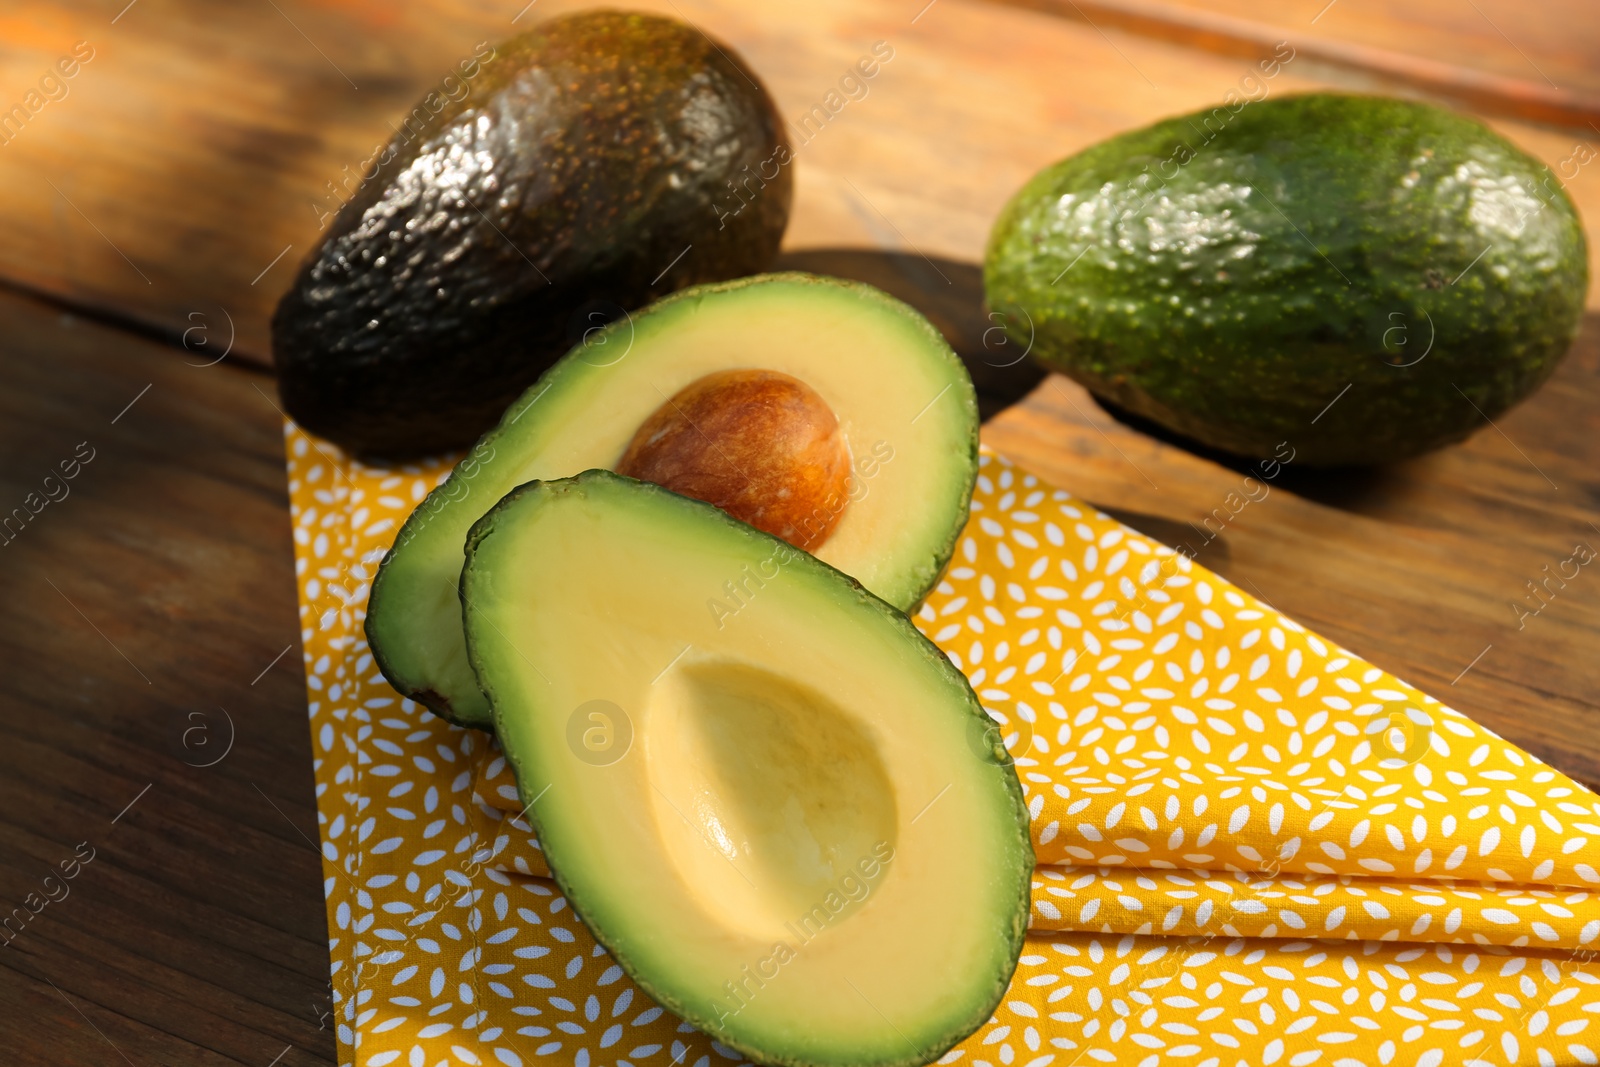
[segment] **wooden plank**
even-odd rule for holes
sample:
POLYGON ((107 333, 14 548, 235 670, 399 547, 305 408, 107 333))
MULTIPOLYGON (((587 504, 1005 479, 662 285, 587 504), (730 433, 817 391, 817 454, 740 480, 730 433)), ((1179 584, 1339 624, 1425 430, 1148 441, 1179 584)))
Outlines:
POLYGON ((7 1062, 248 1064, 293 1067, 332 1059, 334 1035, 326 1027, 328 957, 293 572, 280 425, 269 378, 242 370, 185 366, 177 351, 84 322, 34 301, 0 293, 0 509, 40 509, 0 531, 0 566, 11 609, 0 615, 0 654, 9 669, 0 702, 0 901, 13 922, 0 950, 0 1017, 7 1062), (93 856, 63 882, 59 865, 76 854, 93 856))
POLYGON ((1249 0, 1160 0, 1165 4, 1202 14, 1267 21, 1306 40, 1353 46, 1354 50, 1371 49, 1423 58, 1464 71, 1471 71, 1593 100, 1600 95, 1600 39, 1593 5, 1581 0, 1548 0, 1534 5, 1516 0, 1408 0, 1403 5, 1384 0, 1287 0, 1267 8, 1249 0))
MULTIPOLYGON (((96 451, 68 488, 0 549, 12 609, 0 621, 9 686, 0 697, 0 897, 16 907, 84 840, 96 857, 0 954, 0 1011, 8 1054, 17 1062, 253 1064, 329 1062, 327 955, 279 433, 270 379, 232 365, 265 352, 265 321, 294 259, 315 240, 317 191, 368 156, 377 135, 474 43, 575 5, 543 0, 514 24, 521 2, 351 0, 218 6, 198 0, 29 1, 0 15, 0 107, 17 100, 79 39, 96 53, 0 152, 0 276, 174 338, 196 325, 189 352, 161 347, 1 293, 0 504, 15 507, 86 440, 96 451), (212 760, 231 721, 236 743, 214 767, 212 760), (227 340, 232 317, 235 354, 208 368, 227 340)), ((987 443, 1164 540, 1180 541, 1242 481, 1242 471, 1115 421, 1071 383, 1014 364, 985 319, 976 265, 995 209, 1037 167, 1121 129, 1220 100, 1246 71, 1241 59, 980 0, 740 5, 728 0, 657 0, 735 45, 760 69, 791 120, 809 110, 876 39, 893 43, 896 59, 799 153, 797 207, 784 264, 872 280, 922 307, 964 352, 991 413, 1034 391, 985 427, 987 443)), ((1432 692, 1591 786, 1600 785, 1600 582, 1588 567, 1519 630, 1511 605, 1579 540, 1596 543, 1600 322, 1592 316, 1573 355, 1540 394, 1462 446, 1365 476, 1289 471, 1201 551, 1201 560, 1319 631, 1432 692)), ((1429 0, 1414 43, 1394 29, 1361 37, 1334 16, 1380 12, 1369 0, 1343 0, 1319 21, 1355 41, 1521 77, 1429 0)), ((1578 92, 1588 44, 1575 17, 1534 53, 1542 69, 1578 92)), ((1496 119, 1505 132, 1553 164, 1572 157, 1574 134, 1496 119)), ((1344 75, 1308 63, 1286 69, 1273 93, 1334 83, 1344 75)), ((1593 225, 1600 219, 1600 178, 1580 169, 1568 186, 1593 225)), ((1513 9, 1476 0, 1504 28, 1513 9)))
MULTIPOLYGON (((532 20, 579 7, 570 0, 543 0, 534 7, 477 0, 437 0, 401 5, 365 0, 326 5, 300 0, 218 7, 203 0, 139 0, 112 23, 102 0, 31 1, 0 18, 0 107, 21 99, 80 40, 94 50, 58 101, 46 101, 18 135, 0 147, 0 216, 9 236, 0 248, 0 277, 179 338, 188 329, 196 360, 215 357, 231 337, 233 358, 263 360, 268 349, 267 321, 295 263, 318 240, 318 214, 333 204, 327 188, 365 161, 401 114, 479 41, 508 36, 532 20)), ((753 8, 730 0, 644 0, 636 6, 689 18, 748 57, 792 121, 810 111, 875 40, 896 48, 864 99, 853 100, 799 151, 797 200, 788 248, 878 246, 977 263, 994 213, 1035 169, 1093 142, 1172 113, 1216 105, 1252 68, 1249 62, 981 0, 782 3, 753 8)), ((1555 166, 1572 158, 1577 140, 1600 147, 1600 134, 1576 136, 1500 120, 1498 128, 1555 166)), ((1366 82, 1328 67, 1296 62, 1270 84, 1273 93, 1366 82)), ((1592 166, 1578 171, 1568 186, 1590 222, 1592 256, 1600 257, 1600 183, 1592 166)))
MULTIPOLYGON (((1592 71, 1598 40, 1580 35, 1548 40, 1547 63, 1566 80, 1560 86, 1509 37, 1483 7, 1464 8, 1432 2, 1396 9, 1353 0, 1319 26, 1338 0, 1290 6, 1272 11, 1270 21, 1260 21, 1256 9, 1237 0, 1004 0, 1023 7, 1072 18, 1102 29, 1109 27, 1249 60, 1287 41, 1306 62, 1336 65, 1374 80, 1371 91, 1391 91, 1397 86, 1440 98, 1442 102, 1494 115, 1569 127, 1586 136, 1600 116, 1600 90, 1592 71), (1427 44, 1426 55, 1414 50, 1419 41, 1427 44)), ((1546 31, 1586 16, 1580 4, 1567 0, 1550 6, 1535 26, 1546 31)), ((1509 9, 1498 14, 1522 34, 1525 28, 1509 9)))

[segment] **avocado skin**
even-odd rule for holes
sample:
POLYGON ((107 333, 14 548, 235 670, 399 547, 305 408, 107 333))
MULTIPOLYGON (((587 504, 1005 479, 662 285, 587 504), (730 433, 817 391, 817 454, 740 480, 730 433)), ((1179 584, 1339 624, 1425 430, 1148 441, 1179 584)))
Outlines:
POLYGON ((1063 371, 1111 403, 1211 447, 1259 459, 1287 440, 1309 466, 1368 464, 1404 458, 1459 440, 1531 392, 1548 377, 1576 335, 1588 286, 1586 238, 1575 209, 1551 170, 1481 124, 1425 104, 1342 94, 1307 94, 1183 116, 1107 140, 1040 172, 1012 199, 992 230, 985 266, 986 301, 1005 316, 1010 334, 1048 368, 1063 371))
POLYGON ((552 20, 499 46, 461 101, 446 104, 411 141, 402 132, 390 143, 376 176, 346 203, 280 303, 273 318, 273 352, 285 408, 300 425, 365 457, 406 458, 468 445, 585 330, 681 287, 760 271, 776 256, 793 192, 789 151, 775 106, 748 68, 698 30, 670 18, 597 10, 552 20))

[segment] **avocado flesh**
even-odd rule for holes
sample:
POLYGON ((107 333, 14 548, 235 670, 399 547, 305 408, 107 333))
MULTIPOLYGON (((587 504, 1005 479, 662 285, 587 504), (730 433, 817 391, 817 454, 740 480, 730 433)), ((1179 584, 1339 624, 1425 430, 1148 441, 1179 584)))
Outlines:
POLYGON ((700 502, 608 472, 592 471, 574 478, 519 487, 473 528, 461 582, 472 663, 493 705, 495 725, 546 858, 572 907, 619 965, 658 1003, 759 1063, 803 1065, 918 1065, 931 1062, 987 1020, 1010 982, 1025 931, 1033 859, 1022 792, 1009 760, 978 743, 987 720, 964 676, 901 614, 831 567, 700 502), (744 586, 737 614, 719 617, 707 608, 729 579, 744 586), (611 730, 603 759, 587 751, 573 719, 611 730))
POLYGON ((787 221, 793 179, 781 119, 755 75, 727 49, 681 21, 640 14, 596 10, 557 18, 498 46, 467 85, 471 92, 433 114, 420 104, 379 159, 376 173, 340 210, 273 315, 273 353, 285 409, 300 425, 363 456, 399 459, 463 447, 491 426, 507 405, 587 329, 686 285, 750 274, 770 265, 787 221))
POLYGON ((744 366, 784 372, 811 386, 833 410, 852 455, 859 498, 845 503, 838 524, 816 554, 900 609, 912 608, 934 586, 964 524, 976 471, 978 421, 975 394, 964 367, 938 332, 911 308, 866 285, 802 274, 777 274, 690 289, 610 326, 576 347, 507 410, 501 423, 410 516, 378 571, 369 600, 366 633, 379 667, 398 691, 460 724, 488 727, 489 709, 467 660, 457 591, 464 539, 471 525, 515 485, 616 464, 640 424, 676 391, 712 371, 744 366))
POLYGON ((993 229, 985 265, 986 299, 1041 363, 1068 374, 1111 403, 1212 447, 1254 457, 1271 456, 1280 441, 1294 446, 1297 464, 1336 465, 1398 460, 1464 437, 1538 387, 1576 336, 1587 287, 1586 237, 1570 200, 1548 168, 1477 122, 1423 104, 1339 94, 1310 94, 1180 117, 1104 141, 1039 173, 1010 202, 993 229))

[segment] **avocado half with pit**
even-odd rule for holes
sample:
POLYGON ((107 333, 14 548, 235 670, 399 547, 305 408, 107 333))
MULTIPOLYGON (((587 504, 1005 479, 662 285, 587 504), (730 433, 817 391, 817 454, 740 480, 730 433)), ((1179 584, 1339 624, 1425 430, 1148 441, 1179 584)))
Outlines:
MULTIPOLYGON (((373 582, 365 628, 375 660, 396 690, 459 724, 488 727, 490 710, 467 661, 457 587, 467 530, 511 489, 527 481, 571 476, 589 468, 626 468, 740 513, 705 490, 718 480, 674 462, 698 454, 702 473, 732 470, 732 495, 770 500, 775 516, 744 516, 790 538, 902 611, 914 607, 936 582, 965 522, 976 471, 978 416, 975 392, 964 367, 939 332, 915 310, 868 285, 789 272, 691 288, 594 332, 570 351, 516 402, 404 524, 373 582), (785 434, 784 405, 798 407, 797 420, 833 419, 833 433, 785 434), (818 487, 808 482, 824 464, 814 456, 845 457, 818 487), (769 468, 782 452, 793 458, 787 481, 769 468), (798 497, 809 502, 797 511, 779 506, 798 497)), ((741 597, 737 587, 717 593, 730 611, 741 597)))
POLYGON ((571 906, 619 965, 659 1004, 759 1063, 790 1065, 920 1065, 934 1061, 987 1020, 1009 984, 1024 939, 1033 859, 1022 789, 1005 750, 977 743, 988 720, 965 678, 904 615, 825 563, 702 502, 609 471, 590 471, 574 478, 519 486, 472 528, 461 580, 469 655, 493 708, 496 729, 545 855, 571 906), (730 580, 746 588, 743 604, 730 616, 708 609, 730 580))

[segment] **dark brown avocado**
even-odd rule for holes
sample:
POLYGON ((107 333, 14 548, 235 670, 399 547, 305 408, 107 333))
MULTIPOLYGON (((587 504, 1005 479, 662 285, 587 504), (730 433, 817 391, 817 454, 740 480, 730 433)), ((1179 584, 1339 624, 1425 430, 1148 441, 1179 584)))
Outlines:
POLYGON ((636 13, 593 11, 553 19, 480 55, 477 72, 455 102, 431 93, 380 156, 357 194, 340 210, 273 315, 273 351, 284 405, 298 424, 363 456, 397 459, 466 446, 494 424, 508 404, 590 329, 683 286, 761 272, 776 254, 791 203, 791 157, 774 104, 750 70, 727 48, 680 21, 636 13))

